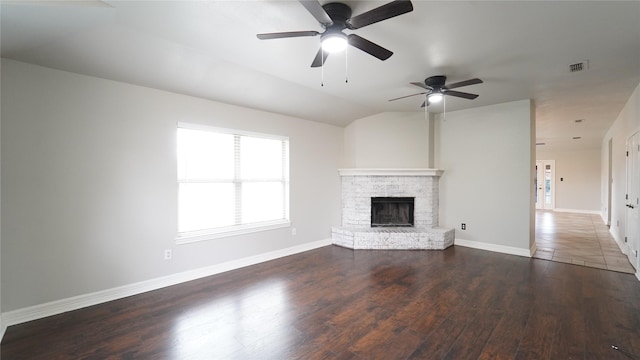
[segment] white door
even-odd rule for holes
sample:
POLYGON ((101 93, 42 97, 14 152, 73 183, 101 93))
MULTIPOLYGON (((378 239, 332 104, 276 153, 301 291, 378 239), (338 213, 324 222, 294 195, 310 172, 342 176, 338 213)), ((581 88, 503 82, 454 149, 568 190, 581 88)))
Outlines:
POLYGON ((535 180, 536 192, 536 209, 546 210, 550 210, 554 208, 554 190, 555 186, 554 173, 554 160, 542 160, 540 161, 536 161, 536 176, 535 180))
POLYGON ((637 270, 640 266, 639 254, 640 246, 640 132, 637 132, 627 140, 627 188, 625 201, 626 205, 626 227, 625 240, 629 249, 628 254, 629 260, 637 270))

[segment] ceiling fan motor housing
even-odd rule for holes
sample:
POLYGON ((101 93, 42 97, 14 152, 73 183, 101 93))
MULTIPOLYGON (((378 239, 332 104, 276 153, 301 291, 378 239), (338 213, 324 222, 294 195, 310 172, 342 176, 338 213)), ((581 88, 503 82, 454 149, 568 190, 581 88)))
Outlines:
POLYGON ((334 24, 326 27, 329 28, 339 28, 339 30, 345 29, 347 27, 346 20, 351 18, 352 12, 351 8, 348 5, 340 3, 329 3, 322 6, 322 7, 332 20, 334 24))
POLYGON ((446 76, 440 75, 439 76, 435 76, 429 77, 425 79, 425 85, 426 85, 434 89, 439 89, 443 87, 444 87, 446 80, 446 76))

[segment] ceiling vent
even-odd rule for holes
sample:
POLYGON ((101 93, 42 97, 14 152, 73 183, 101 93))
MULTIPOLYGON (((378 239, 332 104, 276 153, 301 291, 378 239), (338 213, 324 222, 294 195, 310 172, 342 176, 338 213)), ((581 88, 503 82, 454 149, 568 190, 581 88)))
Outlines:
POLYGON ((569 72, 571 72, 571 73, 583 71, 588 69, 588 61, 584 60, 586 61, 582 61, 572 64, 569 65, 569 72))

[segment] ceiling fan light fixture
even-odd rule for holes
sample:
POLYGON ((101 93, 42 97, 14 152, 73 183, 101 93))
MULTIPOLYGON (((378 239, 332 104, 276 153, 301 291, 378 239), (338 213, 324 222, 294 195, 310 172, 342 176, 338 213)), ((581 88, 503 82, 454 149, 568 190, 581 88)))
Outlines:
POLYGON ((443 98, 443 94, 442 94, 438 92, 430 94, 428 96, 429 103, 437 103, 441 102, 443 98))
POLYGON ((322 49, 327 52, 332 53, 339 52, 343 50, 347 47, 348 42, 347 40, 347 36, 341 32, 331 32, 333 33, 328 33, 322 36, 321 43, 322 49))

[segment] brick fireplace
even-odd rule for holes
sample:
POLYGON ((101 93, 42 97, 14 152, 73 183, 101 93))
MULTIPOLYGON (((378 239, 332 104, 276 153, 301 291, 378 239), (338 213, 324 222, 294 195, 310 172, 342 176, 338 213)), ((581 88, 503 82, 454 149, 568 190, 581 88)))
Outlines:
POLYGON ((342 226, 332 228, 332 239, 334 244, 353 249, 444 249, 452 245, 454 240, 454 230, 438 227, 438 207, 439 179, 444 171, 435 169, 340 169, 342 187, 342 226), (397 225, 383 226, 376 222, 372 224, 372 210, 372 200, 376 207, 376 199, 393 203, 395 199, 404 199, 395 201, 398 205, 393 205, 385 210, 384 218, 395 218, 397 225), (408 207, 400 204, 410 202, 406 199, 411 199, 410 214, 408 207), (411 218, 411 223, 404 220, 411 218))

